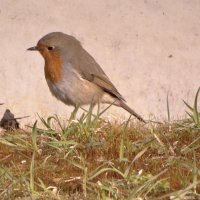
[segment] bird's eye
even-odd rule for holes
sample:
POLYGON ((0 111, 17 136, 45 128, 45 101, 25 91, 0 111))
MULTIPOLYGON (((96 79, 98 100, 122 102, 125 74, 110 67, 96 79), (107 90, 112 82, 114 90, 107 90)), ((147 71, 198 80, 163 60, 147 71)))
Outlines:
POLYGON ((53 46, 49 46, 48 49, 50 51, 54 49, 56 47, 53 46))

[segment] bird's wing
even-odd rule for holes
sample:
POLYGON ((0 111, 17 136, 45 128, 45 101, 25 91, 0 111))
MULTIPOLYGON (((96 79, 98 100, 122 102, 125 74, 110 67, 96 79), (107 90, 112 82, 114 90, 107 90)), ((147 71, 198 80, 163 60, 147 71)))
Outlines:
POLYGON ((111 95, 121 100, 125 101, 125 100, 112 83, 109 79, 105 73, 99 65, 95 60, 88 52, 83 49, 82 48, 82 53, 81 51, 79 63, 75 63, 77 64, 77 69, 84 79, 88 80, 88 81, 92 82, 100 87, 105 91, 111 95))
POLYGON ((88 78, 90 79, 86 78, 86 79, 92 82, 100 87, 105 91, 111 95, 116 97, 121 100, 125 101, 121 94, 118 91, 112 83, 108 78, 106 75, 101 74, 101 75, 94 74, 90 73, 92 74, 86 74, 88 75, 84 77, 90 77, 88 78))

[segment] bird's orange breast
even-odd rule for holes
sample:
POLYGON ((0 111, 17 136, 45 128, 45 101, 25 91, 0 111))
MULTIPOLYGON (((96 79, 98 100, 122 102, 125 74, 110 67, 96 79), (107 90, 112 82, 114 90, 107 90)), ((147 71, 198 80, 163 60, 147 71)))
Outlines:
POLYGON ((54 83, 55 83, 61 80, 61 76, 62 66, 63 63, 61 57, 55 52, 42 52, 43 55, 45 59, 45 78, 49 80, 54 83))

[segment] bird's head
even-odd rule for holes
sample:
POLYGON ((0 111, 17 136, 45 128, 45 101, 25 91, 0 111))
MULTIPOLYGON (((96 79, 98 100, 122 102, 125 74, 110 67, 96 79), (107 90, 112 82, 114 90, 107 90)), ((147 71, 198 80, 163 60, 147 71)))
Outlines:
POLYGON ((58 56, 62 58, 63 59, 72 57, 76 51, 76 50, 80 48, 81 46, 80 42, 72 36, 65 34, 61 32, 53 32, 46 35, 39 40, 36 46, 29 48, 26 50, 35 51, 39 51, 44 58, 45 60, 53 57, 58 56))

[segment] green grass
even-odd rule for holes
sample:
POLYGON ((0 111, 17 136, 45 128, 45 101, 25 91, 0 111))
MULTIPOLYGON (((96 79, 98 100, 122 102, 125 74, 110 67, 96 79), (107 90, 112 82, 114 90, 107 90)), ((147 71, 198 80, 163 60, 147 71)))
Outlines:
POLYGON ((171 199, 175 200, 182 199, 200 199, 200 123, 197 103, 199 90, 198 90, 193 107, 185 102, 189 118, 181 121, 171 122, 169 103, 167 98, 167 106, 168 122, 159 124, 151 123, 145 124, 133 121, 131 117, 125 122, 116 122, 111 123, 105 120, 100 116, 106 111, 100 111, 99 107, 96 114, 92 113, 92 107, 79 118, 77 117, 77 113, 81 108, 76 108, 72 113, 68 121, 62 122, 58 116, 52 116, 47 119, 39 118, 43 125, 43 128, 38 127, 36 121, 29 131, 17 130, 6 132, 0 139, 0 199, 21 199, 25 200, 30 199, 57 199, 61 200, 72 199, 82 199, 93 200, 100 199, 105 200, 126 199, 130 200, 143 199, 171 199))

